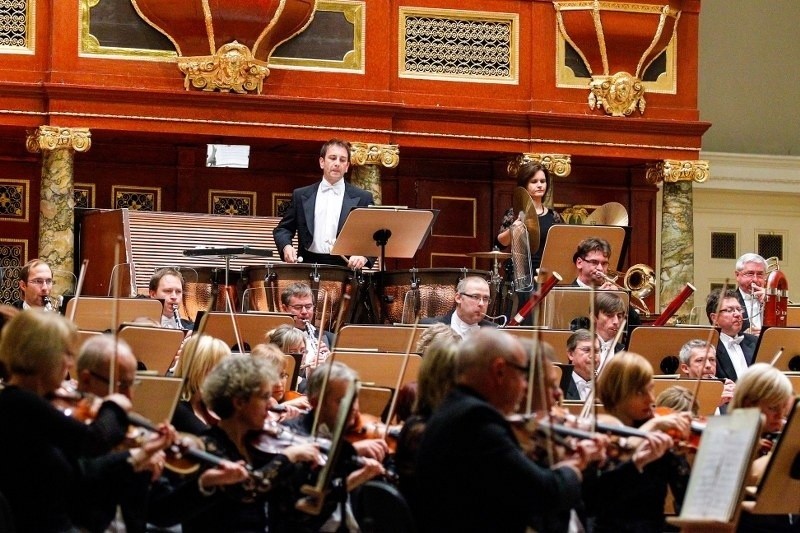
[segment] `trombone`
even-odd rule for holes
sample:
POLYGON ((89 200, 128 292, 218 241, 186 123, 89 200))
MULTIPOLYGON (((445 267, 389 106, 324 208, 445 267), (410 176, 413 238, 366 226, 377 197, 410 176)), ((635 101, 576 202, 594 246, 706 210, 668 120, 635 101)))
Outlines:
POLYGON ((631 296, 630 303, 639 311, 646 315, 650 315, 650 310, 643 300, 650 295, 655 288, 655 274, 653 269, 645 264, 637 264, 630 267, 623 277, 623 286, 617 282, 621 274, 620 272, 612 271, 602 276, 606 281, 614 285, 620 289, 629 291, 631 296))

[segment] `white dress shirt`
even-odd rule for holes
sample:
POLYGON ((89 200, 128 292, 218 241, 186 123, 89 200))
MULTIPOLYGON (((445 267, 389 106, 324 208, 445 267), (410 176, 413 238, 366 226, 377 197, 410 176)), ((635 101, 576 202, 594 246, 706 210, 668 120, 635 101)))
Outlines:
POLYGON ((585 402, 591 389, 591 384, 589 381, 585 380, 574 371, 572 373, 572 378, 574 382, 579 393, 580 399, 585 402))
POLYGON ((453 330, 460 335, 464 340, 481 328, 478 324, 470 325, 466 323, 458 317, 457 312, 454 312, 452 316, 450 325, 453 330))
POLYGON ((740 343, 743 337, 739 336, 733 338, 724 333, 720 333, 720 339, 725 346, 735 370, 737 378, 741 377, 748 367, 746 359, 741 348, 740 343))
POLYGON ((739 289, 743 299, 745 311, 746 310, 751 329, 761 329, 762 325, 762 306, 758 298, 754 298, 751 294, 739 289))
POLYGON ((313 240, 309 248, 311 252, 322 254, 329 254, 337 236, 339 218, 340 218, 345 188, 345 180, 340 180, 332 185, 323 179, 318 189, 315 203, 313 240))

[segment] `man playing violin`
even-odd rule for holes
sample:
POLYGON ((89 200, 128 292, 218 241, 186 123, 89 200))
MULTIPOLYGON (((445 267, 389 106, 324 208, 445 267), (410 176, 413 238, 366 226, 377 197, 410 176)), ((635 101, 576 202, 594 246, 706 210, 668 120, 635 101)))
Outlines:
MULTIPOLYGON (((714 346, 701 339, 693 339, 683 345, 679 353, 679 368, 681 376, 691 379, 717 379, 716 373, 717 367, 716 350, 714 346)), ((727 405, 733 397, 736 385, 732 380, 725 378, 723 389, 718 406, 720 413, 724 413, 727 405)))
POLYGON ((133 399, 133 391, 138 382, 136 377, 137 361, 129 345, 122 339, 117 340, 116 349, 113 336, 104 334, 89 338, 82 346, 76 362, 77 388, 79 392, 100 396, 107 395, 109 391, 109 383, 110 363, 113 356, 116 360, 114 391, 124 395, 129 399, 133 399))
POLYGON ((716 376, 721 379, 729 379, 736 382, 738 378, 754 361, 758 337, 747 333, 739 334, 743 326, 743 316, 744 310, 737 298, 737 291, 729 290, 722 294, 720 289, 716 289, 707 296, 706 313, 711 324, 720 328, 720 335, 716 350, 717 360, 716 376))
POLYGON ((763 318, 762 314, 765 294, 767 262, 763 257, 754 253, 746 253, 737 260, 735 268, 735 275, 738 287, 737 298, 743 310, 742 318, 743 318, 741 333, 759 334, 763 323, 763 318))
POLYGON ((41 308, 45 307, 50 295, 54 282, 52 270, 50 266, 41 259, 36 258, 29 261, 20 269, 19 276, 19 287, 22 298, 13 302, 13 306, 19 309, 41 308))
POLYGON ((530 358, 519 341, 503 331, 485 328, 463 341, 459 349, 456 386, 430 418, 419 448, 417 466, 419 497, 415 514, 420 531, 489 531, 522 532, 546 513, 568 510, 580 504, 581 471, 591 462, 604 459, 604 441, 579 441, 576 455, 549 468, 541 467, 525 455, 506 417, 516 412, 526 394, 530 358))

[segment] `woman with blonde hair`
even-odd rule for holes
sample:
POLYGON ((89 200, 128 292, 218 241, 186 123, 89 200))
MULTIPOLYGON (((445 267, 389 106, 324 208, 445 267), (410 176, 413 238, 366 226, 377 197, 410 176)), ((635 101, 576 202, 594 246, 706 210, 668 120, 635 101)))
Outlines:
POLYGON ((278 421, 282 421, 298 417, 305 411, 310 410, 311 406, 306 396, 294 391, 288 391, 290 376, 288 372, 288 364, 287 357, 274 343, 262 343, 253 347, 250 356, 263 359, 275 370, 279 378, 273 386, 272 393, 273 401, 271 406, 276 412, 278 421))
POLYGON ((198 435, 216 423, 217 419, 207 408, 202 399, 200 391, 204 380, 214 367, 224 358, 231 355, 231 349, 224 341, 207 335, 191 336, 184 345, 183 352, 176 369, 175 376, 184 379, 179 402, 172 419, 172 423, 177 430, 198 435))

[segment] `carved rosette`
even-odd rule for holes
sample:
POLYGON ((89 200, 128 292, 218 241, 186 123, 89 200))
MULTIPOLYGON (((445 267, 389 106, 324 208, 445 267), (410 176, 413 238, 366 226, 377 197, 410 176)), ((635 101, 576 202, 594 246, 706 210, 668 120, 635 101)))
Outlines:
POLYGON ((270 74, 266 63, 255 59, 248 47, 235 41, 219 48, 214 56, 182 57, 178 59, 178 67, 185 76, 184 86, 188 91, 191 86, 208 91, 234 92, 239 93, 255 92, 261 95, 264 79, 270 74))
POLYGON ((516 178, 519 168, 526 163, 538 163, 545 167, 554 176, 563 178, 569 176, 571 172, 571 156, 568 154, 552 154, 530 153, 522 153, 508 162, 507 171, 510 177, 516 178))
POLYGON ((372 165, 380 165, 387 168, 395 168, 399 163, 399 149, 398 145, 387 145, 357 142, 351 143, 351 165, 355 166, 372 165))
POLYGON ((644 113, 646 105, 644 97, 645 88, 641 80, 626 72, 622 72, 609 76, 593 76, 590 86, 590 92, 588 99, 590 109, 602 109, 608 114, 614 116, 629 116, 638 108, 640 115, 644 113))
POLYGON ((647 182, 651 184, 656 184, 660 182, 673 183, 684 181, 693 181, 699 183, 705 182, 709 176, 709 166, 708 161, 702 160, 663 160, 648 166, 646 177, 647 182))
POLYGON ((35 130, 28 131, 26 139, 26 147, 29 152, 34 153, 46 152, 58 149, 66 149, 78 152, 87 152, 91 146, 91 134, 88 128, 67 128, 52 126, 40 126, 35 130))

